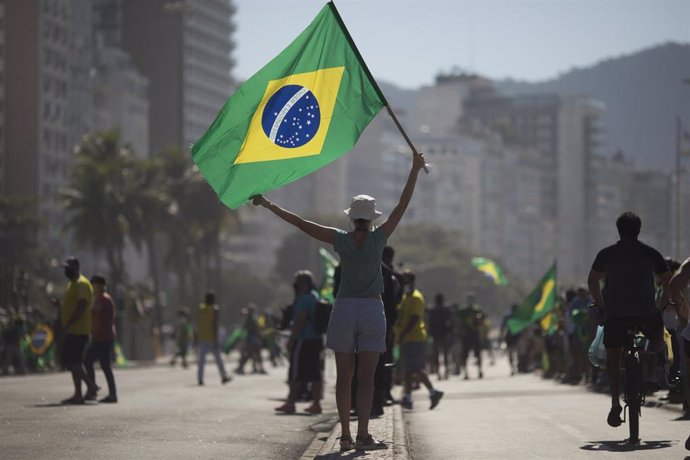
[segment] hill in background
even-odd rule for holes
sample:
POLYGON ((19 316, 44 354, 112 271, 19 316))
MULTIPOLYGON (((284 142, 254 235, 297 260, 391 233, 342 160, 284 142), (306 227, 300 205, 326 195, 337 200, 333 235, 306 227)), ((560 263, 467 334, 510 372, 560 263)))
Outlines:
POLYGON ((607 104, 604 116, 603 153, 610 154, 619 148, 639 165, 669 170, 674 164, 676 139, 675 122, 676 114, 683 116, 685 128, 690 132, 690 84, 683 84, 683 79, 690 78, 690 44, 668 43, 631 54, 602 61, 590 67, 573 69, 554 79, 541 82, 531 83, 508 80, 497 82, 497 86, 506 93, 555 92, 562 94, 584 94, 589 95, 607 104))

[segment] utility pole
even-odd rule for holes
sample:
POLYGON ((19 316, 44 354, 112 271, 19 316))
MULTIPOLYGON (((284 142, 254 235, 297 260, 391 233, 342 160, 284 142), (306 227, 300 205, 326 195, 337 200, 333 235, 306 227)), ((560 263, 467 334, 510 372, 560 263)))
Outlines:
POLYGON ((682 164, 681 160, 682 152, 682 121, 680 115, 677 115, 676 120, 676 154, 675 177, 675 192, 676 196, 675 205, 675 225, 675 253, 678 261, 684 259, 682 252, 681 241, 682 243, 682 225, 681 221, 682 217, 682 208, 681 204, 682 198, 682 164))

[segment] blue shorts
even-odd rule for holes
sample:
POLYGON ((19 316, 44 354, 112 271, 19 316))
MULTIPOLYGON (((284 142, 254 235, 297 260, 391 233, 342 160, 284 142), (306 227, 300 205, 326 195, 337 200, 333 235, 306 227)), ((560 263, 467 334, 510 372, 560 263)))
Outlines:
POLYGON ((334 351, 351 353, 358 352, 376 352, 383 353, 386 349, 386 322, 383 303, 380 299, 358 298, 337 298, 333 308, 328 325, 326 346, 334 351))
POLYGON ((423 371, 425 367, 426 349, 426 342, 422 341, 418 342, 411 342, 400 344, 400 360, 403 372, 408 373, 415 373, 423 371))

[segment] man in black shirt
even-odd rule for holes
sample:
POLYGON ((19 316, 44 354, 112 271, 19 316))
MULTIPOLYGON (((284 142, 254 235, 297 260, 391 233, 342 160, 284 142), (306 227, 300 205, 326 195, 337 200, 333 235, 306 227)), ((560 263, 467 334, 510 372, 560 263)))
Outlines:
POLYGON ((627 330, 638 328, 650 340, 652 352, 660 350, 663 338, 663 322, 660 311, 655 302, 655 275, 659 278, 666 299, 666 292, 671 275, 665 260, 657 250, 638 240, 641 224, 640 217, 631 212, 625 212, 618 217, 616 224, 621 239, 615 244, 605 248, 598 253, 590 272, 588 282, 595 306, 604 312, 604 341, 607 351, 607 359, 606 368, 608 373, 612 398, 612 405, 607 421, 610 426, 617 427, 622 423, 620 416, 622 409, 619 401, 621 356, 623 347, 628 339, 627 330), (601 290, 600 281, 604 281, 605 287, 601 290))
POLYGON ((442 377, 440 363, 440 356, 442 353, 445 373, 445 378, 448 379, 449 369, 449 357, 450 341, 452 337, 452 313, 449 307, 445 306, 443 294, 436 294, 434 307, 428 310, 428 331, 433 340, 433 361, 434 369, 437 373, 440 381, 442 377))

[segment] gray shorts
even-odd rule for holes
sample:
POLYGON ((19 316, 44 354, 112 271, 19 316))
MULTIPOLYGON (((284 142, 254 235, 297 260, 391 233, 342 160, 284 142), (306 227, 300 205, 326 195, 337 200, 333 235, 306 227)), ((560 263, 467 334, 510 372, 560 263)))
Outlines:
POLYGON ((425 367, 425 360, 426 342, 411 342, 400 344, 400 359, 403 372, 408 373, 415 373, 423 371, 425 367))
POLYGON ((386 349, 385 339, 386 333, 386 324, 383 303, 380 299, 356 298, 337 298, 333 308, 328 325, 326 346, 337 352, 378 352, 383 353, 386 349))

